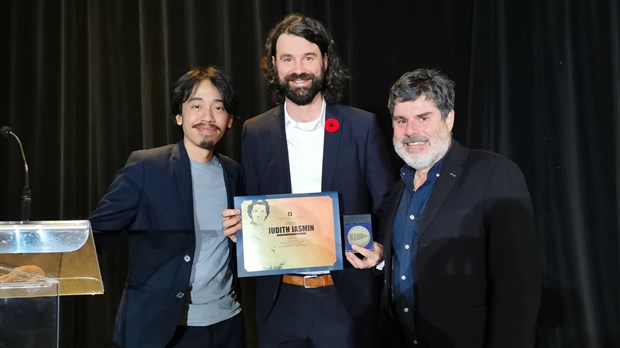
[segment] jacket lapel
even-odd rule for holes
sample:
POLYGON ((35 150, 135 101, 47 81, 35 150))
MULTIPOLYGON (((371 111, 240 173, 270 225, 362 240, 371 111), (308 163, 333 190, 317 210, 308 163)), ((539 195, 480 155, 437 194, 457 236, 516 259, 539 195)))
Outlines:
MULTIPOLYGON (((273 153, 273 157, 268 163, 276 169, 268 172, 283 173, 290 173, 290 168, 286 135, 284 113, 284 105, 282 105, 278 108, 276 108, 269 122, 273 122, 276 123, 266 128, 269 132, 268 139, 271 143, 273 153)), ((288 193, 292 192, 290 175, 284 175, 280 177, 284 180, 277 184, 285 191, 279 193, 288 193)), ((274 180, 274 178, 270 178, 269 180, 274 180)))
POLYGON ((423 220, 420 226, 419 234, 421 237, 441 207, 458 180, 463 169, 461 165, 466 158, 467 154, 465 149, 457 142, 453 140, 454 143, 446 158, 446 160, 440 171, 440 176, 433 189, 433 191, 427 205, 423 220))
POLYGON ((336 108, 328 104, 326 110, 325 121, 333 118, 337 120, 339 124, 339 128, 332 132, 325 130, 324 137, 322 179, 322 191, 330 191, 333 178, 338 160, 339 150, 341 139, 343 123, 341 117, 336 108))
POLYGON ((183 139, 173 147, 170 160, 181 196, 182 202, 184 209, 186 221, 193 223, 194 219, 193 214, 193 203, 192 182, 189 158, 183 143, 183 139))

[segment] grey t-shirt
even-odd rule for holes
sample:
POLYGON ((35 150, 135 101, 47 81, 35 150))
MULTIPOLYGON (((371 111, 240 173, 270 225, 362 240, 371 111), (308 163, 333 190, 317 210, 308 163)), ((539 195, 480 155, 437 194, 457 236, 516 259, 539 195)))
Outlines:
POLYGON ((181 324, 192 326, 208 326, 225 320, 235 315, 241 311, 240 305, 232 296, 232 285, 233 279, 229 264, 231 255, 228 244, 228 238, 223 235, 221 219, 222 210, 227 208, 227 198, 222 165, 215 156, 209 163, 202 163, 191 161, 191 170, 193 190, 195 228, 196 238, 196 246, 190 279, 190 292, 185 305, 186 320, 181 319, 181 324))

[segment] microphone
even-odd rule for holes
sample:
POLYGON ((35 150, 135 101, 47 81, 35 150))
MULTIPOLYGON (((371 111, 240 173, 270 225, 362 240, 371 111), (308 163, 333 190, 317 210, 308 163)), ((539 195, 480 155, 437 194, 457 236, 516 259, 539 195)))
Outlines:
POLYGON ((21 217, 22 221, 28 221, 30 217, 31 197, 31 193, 29 185, 29 173, 27 161, 25 155, 22 144, 19 138, 13 131, 10 127, 6 126, 0 127, 0 133, 4 136, 8 138, 11 136, 14 137, 19 145, 24 165, 25 173, 25 184, 22 191, 21 204, 21 217))

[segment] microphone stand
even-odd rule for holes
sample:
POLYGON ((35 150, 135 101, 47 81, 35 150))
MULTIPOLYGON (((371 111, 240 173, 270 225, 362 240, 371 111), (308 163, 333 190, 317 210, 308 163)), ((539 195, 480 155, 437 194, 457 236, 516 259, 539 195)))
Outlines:
POLYGON ((21 205, 21 217, 22 221, 29 221, 30 217, 31 207, 31 191, 29 185, 29 171, 28 166, 22 144, 19 138, 12 132, 9 133, 17 140, 19 145, 22 158, 24 163, 25 175, 25 184, 22 190, 21 205))
POLYGON ((21 205, 21 217, 22 221, 29 221, 30 217, 31 207, 31 191, 29 185, 29 171, 27 162, 25 154, 23 148, 23 146, 18 136, 14 133, 10 127, 4 126, 1 130, 2 135, 7 137, 10 135, 15 138, 19 146, 24 165, 25 173, 25 184, 22 190, 21 205))

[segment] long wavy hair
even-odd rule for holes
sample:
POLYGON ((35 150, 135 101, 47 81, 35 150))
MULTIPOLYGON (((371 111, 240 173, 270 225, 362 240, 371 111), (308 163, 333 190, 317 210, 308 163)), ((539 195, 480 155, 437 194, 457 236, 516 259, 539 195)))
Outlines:
POLYGON ((344 89, 347 82, 350 77, 345 69, 342 65, 334 42, 331 36, 320 22, 312 18, 307 17, 297 13, 293 13, 288 15, 272 29, 266 40, 264 50, 264 54, 261 61, 261 66, 264 76, 268 83, 271 95, 274 101, 279 104, 283 103, 285 98, 283 91, 279 87, 279 80, 277 71, 273 63, 272 57, 276 57, 276 43, 281 34, 289 34, 301 37, 317 45, 322 55, 327 56, 328 60, 327 68, 324 74, 324 85, 321 91, 326 101, 330 103, 335 103, 340 101, 343 96, 344 89))

